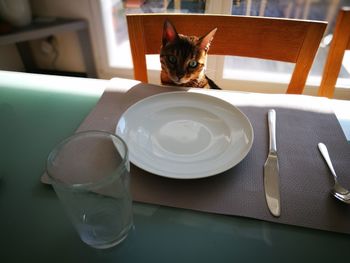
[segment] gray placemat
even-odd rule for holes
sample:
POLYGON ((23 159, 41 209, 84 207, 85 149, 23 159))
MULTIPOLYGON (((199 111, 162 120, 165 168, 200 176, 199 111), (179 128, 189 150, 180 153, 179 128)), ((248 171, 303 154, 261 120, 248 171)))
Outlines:
MULTIPOLYGON (((327 145, 335 168, 338 173, 342 183, 350 188, 350 147, 336 118, 328 106, 327 100, 321 98, 311 110, 301 109, 297 104, 304 105, 311 101, 309 96, 294 96, 288 97, 285 103, 278 101, 265 101, 266 95, 235 94, 222 92, 217 92, 218 96, 234 103, 251 121, 254 131, 254 141, 251 151, 242 162, 233 168, 221 174, 208 178, 192 180, 180 180, 163 178, 149 173, 131 165, 131 191, 135 201, 221 214, 242 216, 281 223, 344 233, 350 233, 350 206, 338 201, 329 194, 333 183, 331 175, 317 148, 317 143, 321 141, 327 145), (273 106, 276 110, 277 116, 277 144, 280 164, 281 218, 273 218, 268 210, 265 200, 263 185, 263 165, 267 157, 268 145, 267 110, 273 106), (246 99, 246 103, 241 103, 242 99, 246 99), (315 111, 318 107, 322 112, 315 111)), ((177 88, 168 88, 145 84, 140 84, 131 88, 124 94, 112 89, 107 89, 96 106, 77 130, 99 129, 114 132, 119 118, 126 108, 141 99, 154 94, 178 90, 177 88)))

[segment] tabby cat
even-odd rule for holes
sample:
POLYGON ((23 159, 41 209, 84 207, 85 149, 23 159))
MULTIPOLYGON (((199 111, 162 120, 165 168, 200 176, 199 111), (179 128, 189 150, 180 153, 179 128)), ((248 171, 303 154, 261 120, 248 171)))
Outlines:
POLYGON ((209 47, 217 28, 215 28, 205 35, 201 37, 191 36, 187 36, 180 34, 178 34, 173 24, 167 20, 164 24, 161 51, 160 49, 161 75, 161 83, 167 85, 172 85, 190 87, 220 89, 214 82, 205 75, 205 66, 209 47))

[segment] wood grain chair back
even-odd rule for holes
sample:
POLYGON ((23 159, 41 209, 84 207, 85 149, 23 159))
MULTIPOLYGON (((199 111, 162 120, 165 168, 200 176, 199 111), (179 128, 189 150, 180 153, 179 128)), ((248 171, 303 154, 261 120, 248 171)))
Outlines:
POLYGON ((267 59, 271 60, 296 63, 290 82, 286 93, 302 94, 306 80, 327 24, 326 22, 274 18, 239 16, 219 15, 197 14, 134 14, 132 15, 127 15, 127 20, 131 50, 134 67, 134 79, 144 82, 148 82, 146 60, 145 54, 159 54, 162 38, 163 23, 166 19, 170 20, 175 26, 180 34, 201 36, 207 33, 216 26, 218 29, 209 50, 209 55, 227 55, 267 59))
POLYGON ((350 49, 350 7, 345 7, 340 10, 338 14, 333 34, 333 36, 323 71, 322 78, 319 90, 317 95, 331 98, 334 96, 335 86, 338 78, 342 63, 345 51, 350 49))

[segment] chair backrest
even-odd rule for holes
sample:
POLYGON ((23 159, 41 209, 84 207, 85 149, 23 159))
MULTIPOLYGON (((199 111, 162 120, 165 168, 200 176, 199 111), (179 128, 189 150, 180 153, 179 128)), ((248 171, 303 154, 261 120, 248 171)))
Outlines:
POLYGON ((319 96, 323 96, 331 98, 334 96, 335 87, 341 67, 345 51, 350 49, 350 7, 345 7, 340 10, 338 14, 333 34, 333 37, 329 49, 323 72, 320 87, 318 93, 319 96))
POLYGON ((145 54, 159 54, 161 45, 163 25, 166 19, 170 20, 175 26, 178 32, 183 34, 200 36, 205 34, 215 27, 219 28, 210 47, 209 55, 227 55, 267 59, 279 61, 296 63, 290 82, 288 86, 287 93, 302 94, 309 71, 311 67, 327 24, 326 22, 300 20, 277 18, 221 15, 195 14, 134 14, 132 15, 127 15, 127 20, 131 50, 134 67, 134 78, 143 82, 148 82, 146 60, 145 54))

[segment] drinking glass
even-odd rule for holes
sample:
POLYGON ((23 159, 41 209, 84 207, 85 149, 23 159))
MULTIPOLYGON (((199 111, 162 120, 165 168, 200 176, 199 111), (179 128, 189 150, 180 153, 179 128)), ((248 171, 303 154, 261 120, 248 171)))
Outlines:
POLYGON ((78 233, 82 241, 94 248, 108 248, 116 245, 125 239, 133 225, 132 206, 132 200, 129 188, 129 171, 128 148, 124 141, 116 135, 101 131, 88 131, 77 133, 58 144, 50 153, 47 160, 47 173, 55 191, 70 219, 78 233))

